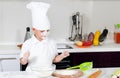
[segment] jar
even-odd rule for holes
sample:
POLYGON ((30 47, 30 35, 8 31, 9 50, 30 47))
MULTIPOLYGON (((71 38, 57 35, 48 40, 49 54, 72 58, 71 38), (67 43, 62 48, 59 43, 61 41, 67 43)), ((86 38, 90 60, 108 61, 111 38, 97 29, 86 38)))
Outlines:
POLYGON ((116 24, 115 26, 114 39, 115 43, 120 43, 120 24, 116 24))

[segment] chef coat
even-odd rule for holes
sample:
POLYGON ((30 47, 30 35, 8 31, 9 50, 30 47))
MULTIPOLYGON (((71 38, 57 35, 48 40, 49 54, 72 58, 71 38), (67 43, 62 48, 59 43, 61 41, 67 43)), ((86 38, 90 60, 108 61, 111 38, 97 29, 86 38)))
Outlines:
POLYGON ((26 69, 26 71, 40 71, 42 69, 49 69, 47 70, 52 69, 54 68, 52 62, 53 64, 53 60, 58 53, 57 54, 57 50, 55 42, 52 40, 47 38, 41 41, 37 40, 35 36, 33 34, 32 38, 31 38, 24 42, 21 50, 20 57, 20 58, 23 57, 24 53, 26 52, 30 52, 30 55, 28 59, 28 65, 26 69))

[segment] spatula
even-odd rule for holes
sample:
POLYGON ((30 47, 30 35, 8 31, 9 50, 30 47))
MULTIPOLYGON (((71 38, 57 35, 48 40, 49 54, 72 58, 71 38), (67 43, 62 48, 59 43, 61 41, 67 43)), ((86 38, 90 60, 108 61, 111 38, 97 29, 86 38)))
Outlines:
POLYGON ((79 70, 84 71, 89 70, 93 68, 93 62, 84 62, 80 64, 79 65, 67 68, 68 70, 75 69, 81 69, 79 70))

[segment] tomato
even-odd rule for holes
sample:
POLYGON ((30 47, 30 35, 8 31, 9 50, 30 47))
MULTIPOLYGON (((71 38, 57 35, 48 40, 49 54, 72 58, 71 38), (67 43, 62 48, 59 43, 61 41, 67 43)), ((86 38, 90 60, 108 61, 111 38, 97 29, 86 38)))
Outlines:
POLYGON ((83 41, 83 46, 91 46, 92 45, 92 41, 83 41))

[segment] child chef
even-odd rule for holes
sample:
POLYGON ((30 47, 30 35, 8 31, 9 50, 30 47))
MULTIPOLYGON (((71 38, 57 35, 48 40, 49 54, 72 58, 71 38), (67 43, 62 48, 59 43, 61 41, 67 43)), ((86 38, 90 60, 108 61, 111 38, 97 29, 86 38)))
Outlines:
POLYGON ((55 68, 55 65, 53 65, 53 62, 60 62, 60 61, 68 56, 69 56, 69 52, 66 51, 61 53, 62 54, 58 55, 56 46, 55 42, 47 37, 50 30, 50 24, 47 16, 47 12, 49 8, 50 5, 48 3, 38 2, 29 2, 31 3, 27 4, 27 8, 31 10, 32 16, 32 27, 33 25, 32 29, 34 34, 31 38, 24 42, 21 50, 20 57, 20 63, 24 65, 28 63, 28 65, 26 69, 26 71, 32 72, 36 74, 41 77, 43 77, 50 76, 55 68))

